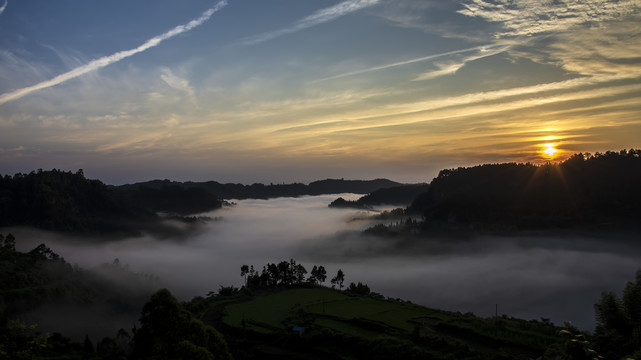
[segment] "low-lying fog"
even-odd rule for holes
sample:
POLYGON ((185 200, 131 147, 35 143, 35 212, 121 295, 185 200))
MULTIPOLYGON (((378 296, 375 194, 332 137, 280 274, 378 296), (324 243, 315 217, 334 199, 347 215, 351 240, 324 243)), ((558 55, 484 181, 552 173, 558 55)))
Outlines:
MULTIPOLYGON (((367 283, 372 290, 389 297, 399 297, 426 306, 455 311, 470 312, 486 317, 494 316, 496 303, 499 313, 526 319, 550 318, 557 326, 568 320, 581 329, 594 330, 593 304, 599 300, 601 291, 614 291, 619 295, 627 281, 633 280, 635 272, 641 265, 641 247, 628 246, 625 241, 571 237, 483 237, 467 239, 378 239, 361 235, 360 231, 373 223, 354 219, 365 215, 362 211, 350 209, 333 209, 326 206, 339 195, 309 197, 235 201, 237 205, 212 212, 206 215, 223 218, 207 225, 207 230, 191 237, 175 240, 158 240, 149 237, 124 239, 105 243, 68 238, 12 228, 20 251, 29 250, 43 242, 71 263, 88 269, 117 258, 136 272, 153 273, 162 279, 162 284, 183 300, 217 290, 222 285, 241 286, 240 268, 242 264, 254 265, 258 270, 267 263, 293 259, 310 269, 314 265, 324 265, 328 272, 327 286, 340 267, 346 274, 345 284, 360 282, 367 283)), ((354 200, 358 195, 340 195, 354 200)))

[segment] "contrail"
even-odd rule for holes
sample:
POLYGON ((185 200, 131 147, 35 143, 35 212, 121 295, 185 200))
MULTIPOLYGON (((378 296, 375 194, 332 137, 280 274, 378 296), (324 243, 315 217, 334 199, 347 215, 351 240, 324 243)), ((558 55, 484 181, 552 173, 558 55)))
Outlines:
POLYGON ((148 40, 141 45, 133 49, 118 52, 108 56, 93 60, 86 64, 48 80, 37 84, 0 95, 0 105, 18 99, 35 91, 51 87, 112 64, 126 58, 142 52, 158 45, 163 41, 188 31, 202 24, 206 21, 216 12, 227 5, 227 0, 222 0, 214 6, 206 11, 199 17, 186 24, 178 26, 162 34, 148 40))
POLYGON ((360 74, 391 68, 434 59, 447 56, 476 51, 486 51, 492 48, 500 46, 506 49, 509 48, 509 45, 497 44, 493 44, 491 45, 486 45, 452 51, 408 60, 389 64, 372 67, 365 69, 358 70, 336 75, 312 81, 312 83, 317 82, 327 81, 360 74))
POLYGON ((8 4, 8 0, 5 0, 3 5, 1 6, 0 7, 0 14, 2 14, 6 8, 8 4))
POLYGON ((376 4, 380 2, 380 0, 346 0, 334 6, 316 11, 315 13, 297 21, 291 27, 278 30, 257 35, 247 39, 241 44, 250 45, 259 43, 301 30, 333 20, 353 12, 376 4))

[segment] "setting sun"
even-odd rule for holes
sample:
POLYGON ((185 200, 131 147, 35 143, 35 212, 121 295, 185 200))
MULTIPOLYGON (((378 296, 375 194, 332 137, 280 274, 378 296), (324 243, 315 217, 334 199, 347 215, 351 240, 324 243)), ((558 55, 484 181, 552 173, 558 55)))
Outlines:
POLYGON ((558 150, 554 148, 554 144, 545 144, 545 150, 542 151, 547 157, 552 158, 557 154, 558 150))

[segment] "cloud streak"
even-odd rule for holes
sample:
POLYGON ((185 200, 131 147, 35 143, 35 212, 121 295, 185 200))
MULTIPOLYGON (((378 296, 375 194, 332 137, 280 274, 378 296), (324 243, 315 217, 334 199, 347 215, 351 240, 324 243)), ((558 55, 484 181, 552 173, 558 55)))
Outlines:
POLYGON ((296 22, 290 27, 261 34, 246 39, 242 44, 245 45, 251 45, 267 41, 288 34, 292 33, 321 24, 328 22, 362 9, 368 7, 378 4, 381 0, 348 0, 331 7, 322 9, 296 22))
POLYGON ((368 68, 344 73, 316 80, 311 82, 319 82, 347 77, 397 67, 440 58, 455 55, 472 52, 479 52, 481 55, 474 57, 474 59, 497 54, 508 49, 510 45, 500 44, 493 44, 489 45, 486 45, 463 49, 437 54, 430 55, 418 58, 368 68), (493 50, 489 53, 488 50, 498 48, 498 50, 493 50))
POLYGON ((9 1, 5 0, 3 5, 1 6, 0 7, 0 14, 2 14, 6 8, 8 4, 8 2, 9 1))
MULTIPOLYGON (((0 95, 0 105, 23 97, 35 91, 55 86, 88 73, 102 68, 147 50, 158 45, 162 42, 178 35, 189 31, 201 25, 209 19, 213 14, 227 5, 227 0, 223 0, 218 3, 201 14, 201 16, 183 25, 179 25, 168 31, 160 35, 154 37, 137 47, 133 49, 121 51, 114 54, 93 60, 86 64, 48 80, 40 83, 0 95)), ((3 11, 6 6, 6 0, 5 5, 1 8, 3 11)))

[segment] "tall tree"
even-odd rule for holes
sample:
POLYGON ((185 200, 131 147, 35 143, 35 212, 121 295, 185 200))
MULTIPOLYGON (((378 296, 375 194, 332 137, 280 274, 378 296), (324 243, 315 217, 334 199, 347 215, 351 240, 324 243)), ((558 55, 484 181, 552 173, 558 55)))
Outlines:
POLYGON ((336 276, 335 277, 331 279, 332 287, 335 287, 337 284, 341 289, 343 288, 344 278, 344 274, 342 270, 340 269, 339 269, 336 276))
POLYGON ((244 277, 245 282, 245 286, 247 286, 247 276, 249 272, 249 266, 247 265, 242 265, 241 268, 241 277, 244 277))
POLYGON ((325 282, 327 277, 327 273, 324 267, 322 265, 318 267, 316 277, 319 282, 321 284, 325 282))
POLYGON ((297 264, 293 270, 294 274, 294 283, 299 284, 303 283, 305 276, 306 273, 307 275, 307 271, 305 268, 302 264, 297 264))

